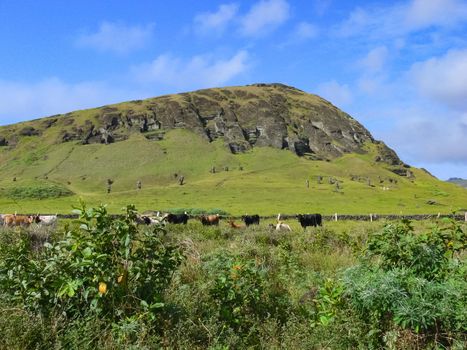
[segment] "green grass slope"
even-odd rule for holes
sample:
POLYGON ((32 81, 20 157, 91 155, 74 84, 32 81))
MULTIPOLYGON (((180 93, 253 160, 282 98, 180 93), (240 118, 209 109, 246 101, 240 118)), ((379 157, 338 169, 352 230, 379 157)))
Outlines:
POLYGON ((422 170, 411 168, 415 178, 401 177, 388 170, 383 163, 373 162, 377 151, 374 145, 368 145, 367 154, 348 154, 330 161, 312 161, 296 156, 292 152, 265 147, 256 147, 244 154, 232 154, 219 139, 211 143, 187 129, 175 129, 167 132, 162 141, 150 141, 140 134, 132 134, 128 140, 107 145, 100 144, 80 145, 73 142, 61 143, 38 142, 36 137, 22 137, 14 148, 0 147, 0 212, 15 212, 68 213, 80 198, 92 205, 107 203, 111 212, 118 212, 126 204, 133 203, 142 211, 151 209, 162 210, 173 208, 220 208, 232 214, 257 213, 264 215, 283 213, 318 212, 325 214, 340 213, 395 213, 446 213, 467 207, 467 190, 453 184, 440 181, 422 170), (184 175, 186 183, 181 187, 173 174, 184 175), (114 180, 111 193, 107 194, 107 178, 114 180), (329 182, 329 177, 339 180, 339 188, 329 182), (142 190, 135 189, 137 180, 142 181, 142 190), (216 167, 217 173, 209 172, 212 166, 216 167), (324 177, 320 185, 317 180, 318 176, 324 177), (306 179, 310 185, 306 188, 306 179))

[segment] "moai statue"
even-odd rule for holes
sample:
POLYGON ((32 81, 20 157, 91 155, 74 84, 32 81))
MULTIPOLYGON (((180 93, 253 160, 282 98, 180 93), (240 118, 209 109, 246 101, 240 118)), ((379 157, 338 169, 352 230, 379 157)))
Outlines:
POLYGON ((141 190, 142 186, 142 184, 141 180, 139 180, 136 182, 136 186, 137 190, 141 190))
POLYGON ((108 178, 107 181, 107 193, 111 193, 112 187, 112 185, 114 181, 112 179, 108 178))

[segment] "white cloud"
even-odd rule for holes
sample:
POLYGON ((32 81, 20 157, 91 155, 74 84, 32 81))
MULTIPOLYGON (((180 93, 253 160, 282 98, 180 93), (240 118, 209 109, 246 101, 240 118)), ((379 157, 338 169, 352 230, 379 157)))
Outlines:
POLYGON ((381 71, 385 64, 387 59, 388 54, 388 50, 386 46, 380 46, 373 49, 358 63, 368 72, 373 73, 381 71))
POLYGON ((288 20, 290 16, 290 6, 286 0, 262 0, 252 6, 252 7, 248 13, 241 18, 240 23, 240 31, 242 35, 256 37, 264 35, 270 32, 288 20))
POLYGON ((464 1, 454 0, 415 0, 408 4, 404 18, 404 24, 407 29, 414 30, 431 26, 452 26, 461 21, 465 21, 467 18, 467 5, 464 1))
POLYGON ((452 50, 447 52, 444 56, 431 58, 425 61, 416 63, 411 67, 409 74, 422 94, 454 108, 467 109, 467 49, 462 50, 452 50))
POLYGON ((301 22, 299 23, 298 23, 295 29, 294 36, 297 40, 301 41, 310 39, 315 38, 318 34, 318 28, 314 25, 310 23, 306 22, 301 22))
POLYGON ((445 163, 449 162, 467 165, 467 149, 464 142, 467 138, 467 126, 463 124, 456 118, 451 118, 451 120, 441 119, 430 119, 423 115, 420 119, 415 117, 400 122, 397 127, 390 131, 391 135, 388 135, 388 139, 395 144, 397 144, 400 151, 408 157, 409 161, 417 162, 441 163, 445 163))
POLYGON ((336 32, 342 36, 350 36, 363 35, 374 38, 389 37, 396 37, 405 35, 432 27, 444 27, 442 28, 454 27, 459 24, 467 21, 467 4, 461 0, 414 0, 402 3, 398 2, 389 6, 372 7, 367 9, 357 8, 350 14, 349 18, 339 25, 336 32))
POLYGON ((56 114, 69 112, 77 109, 90 108, 105 104, 119 102, 137 97, 135 91, 128 91, 118 90, 100 82, 83 82, 76 84, 68 84, 57 78, 48 78, 36 83, 31 84, 9 81, 0 81, 0 124, 7 124, 30 119, 56 114))
POLYGON ((367 94, 374 94, 383 90, 387 89, 384 84, 384 83, 380 77, 372 76, 365 76, 364 74, 364 76, 359 79, 358 79, 357 83, 358 89, 367 94))
POLYGON ((464 175, 467 171, 467 149, 464 144, 467 137, 467 125, 464 119, 465 113, 452 110, 443 106, 419 99, 410 99, 406 101, 402 100, 395 104, 384 104, 384 102, 374 105, 370 113, 375 116, 373 127, 374 136, 385 141, 389 145, 393 147, 401 158, 409 164, 419 167, 424 167, 439 177, 460 176, 460 173, 451 172, 447 170, 450 166, 453 170, 456 164, 464 166, 464 175))
POLYGON ((105 22, 101 23, 97 32, 88 34, 84 34, 78 37, 76 41, 76 46, 91 48, 104 52, 113 52, 119 54, 125 54, 145 47, 152 38, 154 29, 154 24, 149 24, 142 26, 128 26, 118 23, 105 22))
POLYGON ((195 31, 201 34, 221 34, 225 30, 228 25, 235 17, 238 11, 238 4, 221 4, 216 12, 209 12, 201 13, 196 16, 194 20, 195 24, 195 31))
POLYGON ((219 86, 224 84, 247 70, 249 66, 249 53, 243 50, 238 52, 230 58, 226 59, 214 59, 214 57, 209 55, 201 55, 195 56, 188 60, 184 60, 180 58, 167 54, 160 55, 152 62, 135 66, 132 69, 132 73, 137 81, 144 83, 152 83, 156 82, 181 89, 201 88, 219 86))
POLYGON ((348 85, 346 84, 342 85, 334 80, 320 84, 317 89, 318 94, 332 103, 337 106, 341 106, 349 104, 352 102, 352 94, 348 85))
POLYGON ((388 50, 386 46, 379 46, 369 51, 366 56, 361 59, 356 64, 363 70, 362 75, 356 82, 358 89, 364 93, 373 95, 376 93, 380 94, 383 93, 387 94, 388 90, 387 74, 386 63, 388 56, 388 50))

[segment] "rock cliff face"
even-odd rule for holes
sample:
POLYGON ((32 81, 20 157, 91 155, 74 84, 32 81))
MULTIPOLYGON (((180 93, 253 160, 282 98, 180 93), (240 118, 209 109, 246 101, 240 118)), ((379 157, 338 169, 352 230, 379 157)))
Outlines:
POLYGON ((299 155, 312 159, 332 159, 347 153, 364 153, 366 144, 375 144, 380 154, 375 161, 384 162, 392 166, 404 166, 395 153, 380 141, 375 141, 368 131, 354 119, 322 98, 282 84, 256 84, 248 86, 208 89, 103 107, 88 111, 90 117, 83 121, 79 111, 43 119, 37 127, 28 126, 18 130, 17 135, 10 135, 10 139, 0 133, 0 145, 11 145, 19 135, 40 136, 45 129, 60 127, 58 142, 78 141, 83 144, 96 143, 114 143, 125 139, 133 132, 141 133, 151 140, 163 139, 165 131, 176 128, 188 128, 210 141, 221 139, 232 153, 244 152, 256 146, 267 146, 279 149, 287 149, 299 155))

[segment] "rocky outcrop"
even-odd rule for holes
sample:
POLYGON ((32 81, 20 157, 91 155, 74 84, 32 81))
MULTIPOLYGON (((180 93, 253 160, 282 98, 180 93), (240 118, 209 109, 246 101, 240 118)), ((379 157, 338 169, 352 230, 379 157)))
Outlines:
MULTIPOLYGON (((142 133, 150 140, 159 140, 163 138, 166 131, 177 128, 186 128, 198 134, 210 142, 221 139, 232 153, 246 152, 253 147, 273 147, 279 149, 287 149, 298 155, 312 159, 332 159, 347 153, 366 153, 365 144, 375 144, 378 152, 375 162, 383 162, 397 169, 399 173, 405 172, 404 165, 394 152, 381 142, 375 141, 369 132, 354 119, 322 98, 282 84, 255 84, 250 86, 207 89, 174 95, 164 96, 141 101, 132 101, 123 104, 101 107, 87 113, 95 115, 87 119, 83 125, 79 125, 79 112, 74 112, 60 117, 56 116, 43 120, 43 128, 61 127, 58 142, 78 141, 84 144, 99 143, 108 144, 126 139, 131 133, 142 133)), ((37 135, 38 131, 33 128, 20 130, 20 134, 37 135)))
POLYGON ((35 129, 34 127, 28 126, 23 128, 19 131, 19 135, 24 136, 36 136, 40 135, 40 131, 35 129))

